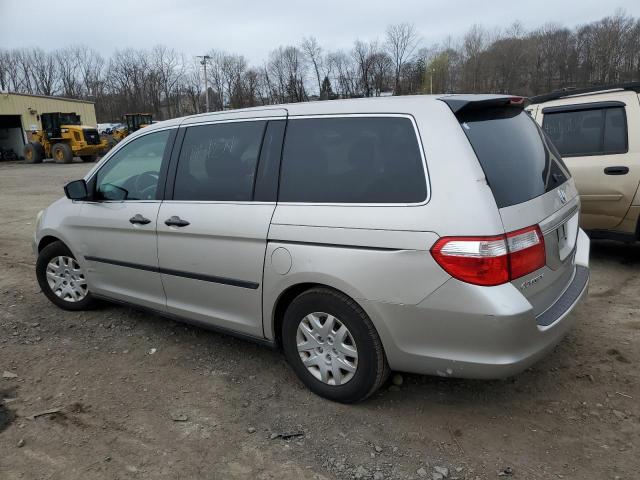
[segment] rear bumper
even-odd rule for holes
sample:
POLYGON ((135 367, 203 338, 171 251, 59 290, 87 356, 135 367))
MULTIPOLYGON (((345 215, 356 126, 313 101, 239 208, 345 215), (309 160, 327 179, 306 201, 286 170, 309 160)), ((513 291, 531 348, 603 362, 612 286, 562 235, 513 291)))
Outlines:
POLYGON ((515 286, 509 283, 495 287, 477 287, 452 278, 419 304, 414 306, 362 301, 363 307, 370 315, 380 334, 390 366, 394 370, 425 374, 470 378, 504 378, 521 372, 545 355, 563 338, 577 318, 571 313, 588 291, 589 271, 589 238, 580 229, 576 246, 575 267, 571 282, 553 305, 536 317, 531 305, 515 286))

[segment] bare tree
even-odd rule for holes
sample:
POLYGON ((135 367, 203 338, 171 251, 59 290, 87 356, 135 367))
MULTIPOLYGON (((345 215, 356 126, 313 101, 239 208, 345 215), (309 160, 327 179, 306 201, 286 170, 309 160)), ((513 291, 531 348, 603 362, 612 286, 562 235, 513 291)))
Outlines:
POLYGON ((358 80, 361 94, 366 97, 372 96, 371 73, 373 66, 373 58, 378 48, 376 42, 366 43, 356 39, 352 52, 352 56, 354 59, 357 66, 358 74, 358 80))
POLYGON ((16 51, 0 50, 0 90, 5 91, 20 91, 20 78, 18 64, 15 52, 16 51))
POLYGON ((327 74, 327 72, 323 71, 324 61, 322 53, 322 48, 318 43, 315 37, 304 38, 301 44, 301 48, 307 60, 313 68, 316 78, 319 94, 322 89, 322 81, 327 74))
POLYGON ((357 71, 358 67, 351 56, 342 51, 335 51, 327 55, 327 60, 333 73, 333 84, 339 95, 343 98, 347 98, 356 94, 357 88, 357 80, 358 76, 357 71))
POLYGON ((394 90, 395 94, 400 94, 399 88, 401 71, 405 63, 410 60, 419 43, 419 37, 414 25, 407 23, 399 23, 401 24, 391 25, 386 29, 386 47, 394 66, 395 72, 395 77, 394 90))
MULTIPOLYGON (((258 68, 252 67, 243 55, 217 50, 210 50, 211 62, 207 71, 213 109, 236 108, 265 104, 306 101, 316 88, 323 98, 373 96, 392 90, 397 94, 429 92, 432 86, 434 93, 473 91, 529 95, 564 87, 578 87, 611 82, 640 80, 640 21, 620 10, 611 16, 571 29, 555 24, 547 24, 530 32, 516 22, 504 30, 491 33, 476 24, 460 39, 448 39, 440 45, 431 45, 418 49, 419 39, 414 26, 406 23, 387 27, 385 43, 356 40, 350 50, 338 50, 326 53, 314 37, 302 39, 300 47, 284 46, 271 51, 266 61, 258 68)), ((165 46, 157 46, 150 50, 136 49, 117 50, 106 58, 90 48, 80 45, 49 51, 39 48, 0 49, 0 90, 95 100, 99 120, 116 120, 126 112, 148 111, 160 119, 203 111, 202 70, 195 60, 165 46)))
POLYGON ((474 25, 467 33, 464 37, 462 46, 465 62, 464 73, 463 73, 466 83, 467 90, 473 92, 477 92, 481 78, 482 56, 485 50, 485 45, 487 36, 483 28, 478 25, 474 25))
POLYGON ((61 94, 66 97, 75 98, 81 97, 82 93, 82 86, 79 77, 79 57, 77 51, 77 47, 68 47, 54 52, 54 59, 57 64, 59 79, 61 87, 61 94))

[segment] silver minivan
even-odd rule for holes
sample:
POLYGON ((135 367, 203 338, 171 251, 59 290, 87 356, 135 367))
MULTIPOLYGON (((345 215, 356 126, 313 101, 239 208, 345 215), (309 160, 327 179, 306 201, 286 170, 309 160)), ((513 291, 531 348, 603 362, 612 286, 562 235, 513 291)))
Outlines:
POLYGON ((569 314, 588 290, 589 239, 578 226, 580 204, 574 182, 555 148, 524 109, 524 98, 493 95, 451 95, 394 97, 305 103, 203 114, 161 122, 136 132, 118 145, 82 179, 67 184, 66 195, 39 214, 34 240, 38 281, 47 298, 68 311, 87 309, 98 299, 120 302, 281 348, 296 374, 315 393, 340 402, 358 402, 379 389, 393 370, 450 377, 497 378, 517 374, 549 351, 565 335, 575 317, 569 314))

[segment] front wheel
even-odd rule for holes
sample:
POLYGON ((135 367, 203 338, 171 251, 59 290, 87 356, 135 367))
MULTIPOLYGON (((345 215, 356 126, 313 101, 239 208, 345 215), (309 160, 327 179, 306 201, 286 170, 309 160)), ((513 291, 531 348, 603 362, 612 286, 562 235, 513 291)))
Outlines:
POLYGON ((85 272, 68 248, 59 240, 46 246, 39 254, 36 265, 36 276, 41 289, 50 301, 62 309, 76 311, 89 309, 94 303, 94 299, 89 291, 85 272))
POLYGON ((282 340, 285 356, 297 375, 307 387, 315 393, 330 400, 346 403, 354 403, 365 399, 374 393, 388 378, 389 370, 382 344, 376 330, 368 316, 356 302, 342 293, 326 288, 315 288, 302 293, 292 301, 285 313, 282 329, 282 340))
POLYGON ((72 162, 73 158, 73 153, 71 148, 68 144, 64 143, 57 143, 52 146, 51 152, 52 156, 56 163, 60 163, 67 164, 72 162))
POLYGON ((33 164, 38 163, 42 163, 43 157, 43 150, 41 144, 34 142, 30 142, 24 146, 24 156, 26 163, 31 163, 33 164))

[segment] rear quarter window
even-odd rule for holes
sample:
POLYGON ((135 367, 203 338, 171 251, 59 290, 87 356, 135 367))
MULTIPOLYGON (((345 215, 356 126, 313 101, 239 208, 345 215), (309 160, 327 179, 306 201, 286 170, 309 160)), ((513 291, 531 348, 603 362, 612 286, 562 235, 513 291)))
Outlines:
POLYGON ((427 199, 427 187, 424 165, 415 129, 411 120, 404 117, 355 117, 290 119, 287 128, 282 160, 279 198, 280 202, 334 203, 420 203, 427 199))

